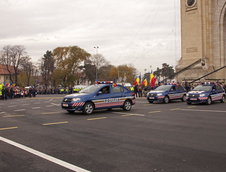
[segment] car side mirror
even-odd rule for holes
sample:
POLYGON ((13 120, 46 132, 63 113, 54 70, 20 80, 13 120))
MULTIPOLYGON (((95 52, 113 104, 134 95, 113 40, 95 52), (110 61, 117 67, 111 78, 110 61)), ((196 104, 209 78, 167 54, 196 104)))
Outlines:
POLYGON ((97 95, 100 95, 104 93, 102 91, 98 91, 97 95))

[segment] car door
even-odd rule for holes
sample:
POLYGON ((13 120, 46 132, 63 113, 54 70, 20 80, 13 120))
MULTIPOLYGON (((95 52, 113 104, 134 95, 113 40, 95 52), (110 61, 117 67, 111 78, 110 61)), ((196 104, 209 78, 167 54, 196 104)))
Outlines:
POLYGON ((178 99, 182 99, 185 94, 186 96, 186 92, 184 88, 180 85, 179 85, 177 86, 176 87, 176 93, 175 97, 178 99))
POLYGON ((172 85, 172 86, 169 91, 169 94, 168 95, 170 100, 171 100, 175 99, 176 89, 176 85, 172 85))
POLYGON ((95 103, 95 108, 98 109, 102 108, 106 108, 108 107, 111 90, 110 85, 106 85, 108 86, 105 86, 99 89, 96 94, 95 98, 93 100, 94 105, 95 103))
POLYGON ((222 87, 219 85, 216 86, 216 91, 215 100, 221 100, 224 95, 224 91, 222 87))
POLYGON ((111 102, 110 105, 110 106, 115 107, 122 106, 125 100, 125 97, 123 96, 124 92, 124 88, 122 86, 118 85, 116 86, 112 85, 111 88, 111 96, 109 100, 111 102))

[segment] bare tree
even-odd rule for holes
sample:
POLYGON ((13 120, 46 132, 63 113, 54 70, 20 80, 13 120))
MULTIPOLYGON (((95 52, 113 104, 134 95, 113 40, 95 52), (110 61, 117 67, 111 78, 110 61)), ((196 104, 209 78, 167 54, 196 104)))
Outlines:
POLYGON ((96 80, 98 79, 98 74, 99 70, 101 67, 109 65, 109 62, 105 59, 103 55, 99 54, 96 54, 92 56, 91 56, 90 60, 92 65, 93 64, 95 66, 96 80))
POLYGON ((15 82, 16 85, 18 82, 19 67, 20 67, 22 59, 26 54, 24 46, 20 45, 16 45, 12 46, 10 45, 6 45, 8 46, 4 46, 1 54, 2 54, 0 58, 0 62, 4 65, 5 65, 10 75, 10 78, 11 82, 15 82), (14 81, 12 76, 13 74, 14 72, 15 77, 15 81, 14 81), (13 72, 12 70, 13 67, 13 72))
POLYGON ((35 72, 35 68, 36 68, 34 64, 32 62, 30 57, 26 56, 27 57, 23 57, 21 60, 21 71, 25 73, 26 77, 26 84, 27 86, 31 85, 31 79, 35 72))

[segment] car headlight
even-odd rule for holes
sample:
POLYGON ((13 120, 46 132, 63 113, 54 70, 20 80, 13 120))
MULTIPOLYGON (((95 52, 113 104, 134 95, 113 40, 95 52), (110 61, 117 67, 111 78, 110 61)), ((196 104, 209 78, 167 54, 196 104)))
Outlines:
POLYGON ((72 101, 76 101, 74 102, 79 101, 82 99, 78 98, 73 98, 72 101))
POLYGON ((189 97, 189 94, 187 92, 186 96, 189 97))
POLYGON ((162 93, 158 93, 157 96, 162 96, 162 93))
POLYGON ((206 95, 204 94, 200 94, 200 97, 204 97, 206 95))

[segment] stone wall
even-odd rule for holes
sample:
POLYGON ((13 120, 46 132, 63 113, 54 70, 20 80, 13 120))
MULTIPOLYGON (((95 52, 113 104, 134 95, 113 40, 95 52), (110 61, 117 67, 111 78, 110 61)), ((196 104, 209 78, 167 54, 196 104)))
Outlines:
MULTIPOLYGON (((187 0, 181 0, 181 54, 182 56, 176 68, 176 72, 187 66, 191 64, 195 61, 199 59, 205 59, 205 66, 198 65, 194 66, 189 70, 180 74, 177 78, 179 81, 183 80, 187 78, 190 80, 198 78, 222 66, 226 65, 226 47, 226 29, 226 19, 225 15, 226 9, 226 0, 196 0, 195 5, 189 8, 185 5, 187 0)), ((226 79, 226 70, 221 71, 207 77, 206 79, 226 79)))

